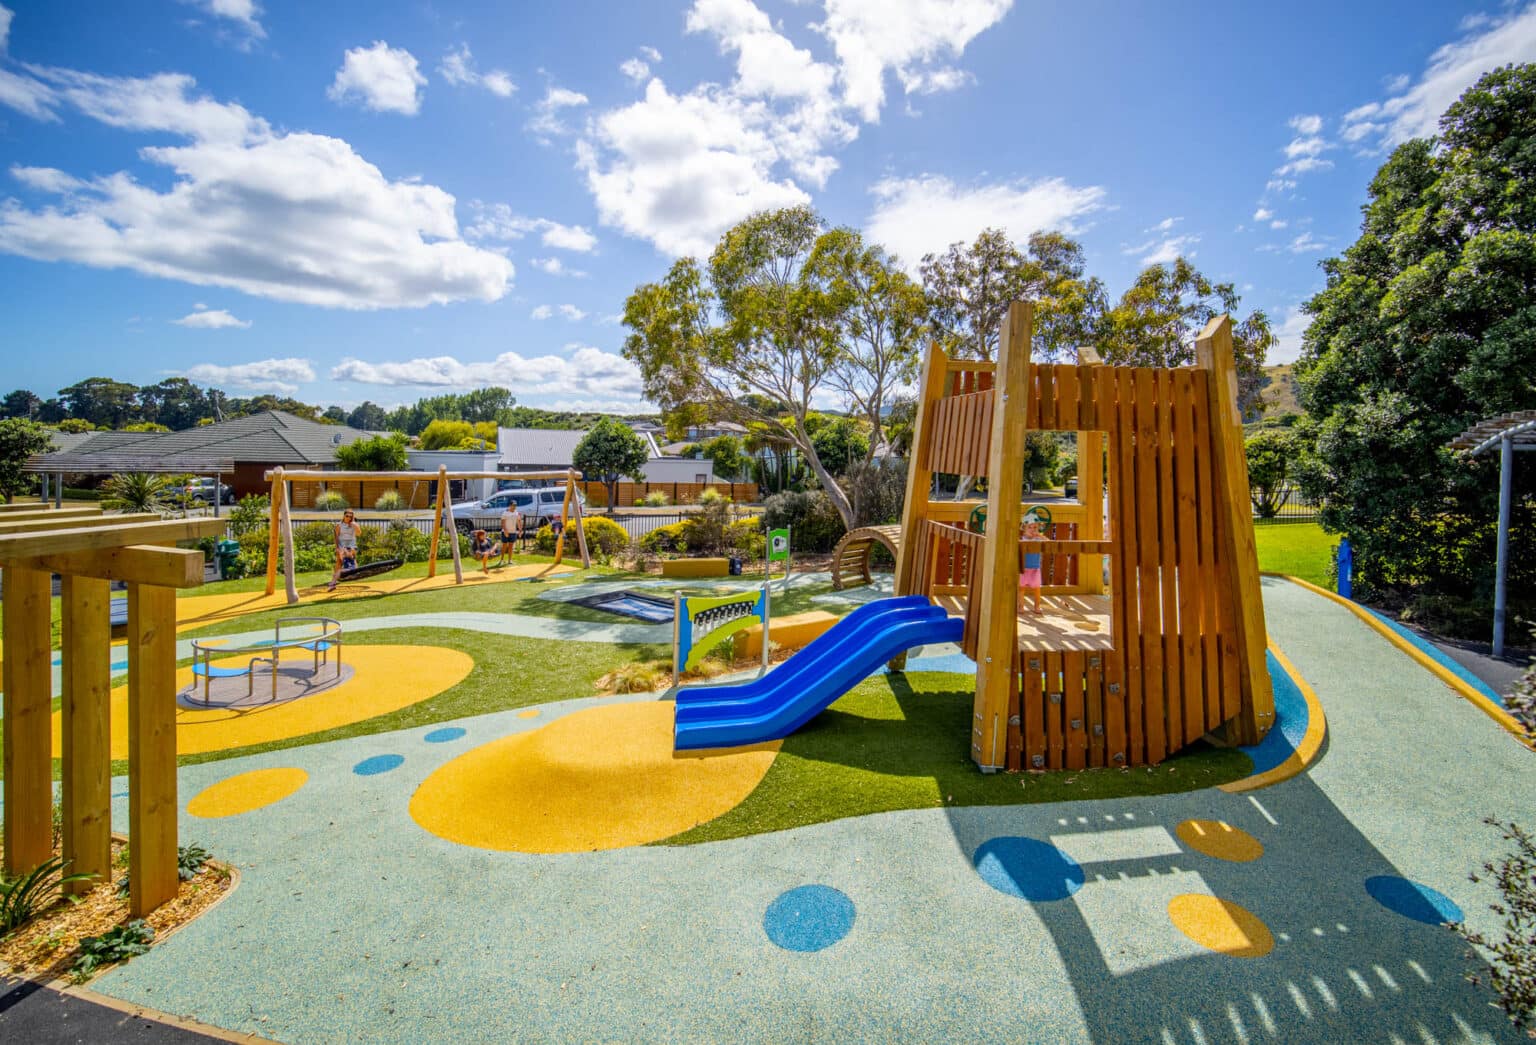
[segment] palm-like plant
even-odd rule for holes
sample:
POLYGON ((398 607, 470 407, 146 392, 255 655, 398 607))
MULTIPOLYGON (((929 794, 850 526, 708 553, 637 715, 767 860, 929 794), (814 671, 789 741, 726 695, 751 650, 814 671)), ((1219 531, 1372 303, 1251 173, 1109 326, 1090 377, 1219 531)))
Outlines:
POLYGON ((104 484, 105 496, 103 500, 105 507, 126 512, 147 512, 164 513, 170 509, 171 480, 168 476, 137 472, 113 474, 104 484))

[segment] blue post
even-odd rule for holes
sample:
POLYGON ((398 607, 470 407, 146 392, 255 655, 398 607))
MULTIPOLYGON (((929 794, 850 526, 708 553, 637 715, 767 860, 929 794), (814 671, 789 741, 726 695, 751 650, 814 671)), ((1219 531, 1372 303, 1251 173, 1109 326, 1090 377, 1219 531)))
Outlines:
POLYGON ((1338 594, 1347 599, 1352 598, 1352 550, 1348 538, 1342 538, 1339 544, 1337 555, 1337 586, 1338 594))

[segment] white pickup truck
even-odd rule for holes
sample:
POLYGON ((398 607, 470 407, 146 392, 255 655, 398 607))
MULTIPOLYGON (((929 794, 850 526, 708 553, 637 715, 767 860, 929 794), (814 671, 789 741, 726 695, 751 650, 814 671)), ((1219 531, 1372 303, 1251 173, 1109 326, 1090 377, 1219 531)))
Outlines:
MULTIPOLYGON (((538 527, 560 518, 566 489, 563 485, 548 488, 503 490, 484 500, 462 502, 452 505, 455 524, 460 532, 468 533, 476 528, 499 533, 501 517, 509 505, 515 503, 523 517, 525 527, 530 536, 538 527)), ((585 509, 586 501, 579 489, 576 495, 585 509)))

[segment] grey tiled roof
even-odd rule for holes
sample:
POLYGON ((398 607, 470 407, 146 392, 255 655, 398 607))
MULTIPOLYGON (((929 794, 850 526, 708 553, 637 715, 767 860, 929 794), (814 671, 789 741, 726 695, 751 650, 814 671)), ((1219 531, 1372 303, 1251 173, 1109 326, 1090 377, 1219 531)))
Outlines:
POLYGON ((266 411, 254 415, 177 432, 155 433, 99 432, 68 450, 73 464, 97 458, 109 469, 108 459, 114 455, 131 455, 137 459, 166 457, 214 459, 265 464, 329 464, 335 462, 335 448, 368 437, 368 433, 345 426, 329 425, 309 421, 283 411, 266 411))
POLYGON ((501 465, 517 469, 540 467, 562 468, 570 467, 575 449, 585 435, 585 431, 514 428, 501 428, 497 431, 501 465))

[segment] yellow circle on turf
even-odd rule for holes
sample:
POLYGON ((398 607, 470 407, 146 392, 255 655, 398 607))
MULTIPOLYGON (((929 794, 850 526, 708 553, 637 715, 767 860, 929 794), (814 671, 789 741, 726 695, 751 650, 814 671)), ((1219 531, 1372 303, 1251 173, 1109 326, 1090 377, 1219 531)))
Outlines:
POLYGON ((307 781, 308 773, 300 768, 280 767, 245 772, 225 779, 206 788, 191 799, 187 806, 187 813, 202 818, 220 818, 241 814, 279 802, 299 790, 307 781))
POLYGON ((779 742, 716 751, 682 752, 673 751, 673 702, 644 701, 592 708, 565 715, 540 728, 507 736, 456 757, 428 776, 409 802, 410 815, 426 831, 453 842, 484 849, 538 853, 575 852, 621 848, 661 840, 724 814, 748 796, 767 773, 780 746, 779 742))
POLYGON ((1206 894, 1184 894, 1173 897, 1168 906, 1168 914, 1175 927, 1191 940, 1207 949, 1233 957, 1252 958, 1266 956, 1274 947, 1273 935, 1261 920, 1241 905, 1206 894))
POLYGON ((518 712, 518 718, 529 719, 537 717, 540 713, 539 709, 535 708, 518 712))
POLYGON ((1264 847, 1254 836, 1222 821, 1190 819, 1182 822, 1175 828, 1179 839, 1188 847, 1213 858, 1236 862, 1247 862, 1258 859, 1264 853, 1264 847))

